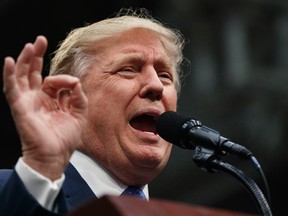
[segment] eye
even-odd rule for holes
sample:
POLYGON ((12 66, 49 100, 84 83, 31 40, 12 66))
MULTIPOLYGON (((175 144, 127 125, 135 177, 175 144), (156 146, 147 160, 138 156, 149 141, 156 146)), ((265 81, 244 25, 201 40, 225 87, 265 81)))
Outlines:
POLYGON ((134 71, 136 70, 131 67, 125 67, 119 70, 121 72, 136 72, 134 71))
POLYGON ((124 67, 120 69, 117 72, 117 74, 124 78, 129 79, 130 79, 136 76, 137 72, 138 72, 135 68, 131 67, 124 67))
POLYGON ((167 83, 172 83, 173 82, 173 78, 171 74, 167 72, 162 72, 158 73, 159 78, 164 82, 167 83))

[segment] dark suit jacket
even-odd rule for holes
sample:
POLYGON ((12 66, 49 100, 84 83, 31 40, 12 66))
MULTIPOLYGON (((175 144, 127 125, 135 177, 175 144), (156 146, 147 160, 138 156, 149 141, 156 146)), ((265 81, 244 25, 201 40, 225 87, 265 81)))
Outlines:
POLYGON ((58 214, 50 212, 40 206, 39 204, 27 190, 17 174, 15 170, 0 170, 0 216, 33 216, 37 215, 42 216, 63 215, 68 212, 91 199, 96 199, 96 197, 90 188, 77 171, 72 164, 69 164, 65 172, 65 180, 62 189, 59 194, 57 198, 55 203, 58 207, 58 214))

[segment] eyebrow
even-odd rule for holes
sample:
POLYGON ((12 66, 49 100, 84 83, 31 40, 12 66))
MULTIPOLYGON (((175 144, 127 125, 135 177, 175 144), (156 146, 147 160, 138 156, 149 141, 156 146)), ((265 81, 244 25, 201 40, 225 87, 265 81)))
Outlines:
MULTIPOLYGON (((122 62, 126 62, 139 61, 146 60, 147 59, 146 55, 141 52, 133 50, 125 50, 125 51, 121 53, 125 54, 121 56, 113 61, 116 64, 121 64, 122 62)), ((168 55, 160 55, 162 56, 157 55, 159 56, 155 58, 157 59, 154 59, 156 65, 158 65, 160 64, 168 68, 173 68, 173 64, 170 62, 168 57, 166 56, 168 55)))

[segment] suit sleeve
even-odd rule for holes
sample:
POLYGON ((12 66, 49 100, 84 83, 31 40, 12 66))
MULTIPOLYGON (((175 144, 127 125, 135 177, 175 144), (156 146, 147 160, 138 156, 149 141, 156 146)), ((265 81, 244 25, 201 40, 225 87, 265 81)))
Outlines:
POLYGON ((58 208, 58 213, 51 212, 41 206, 38 202, 27 190, 25 186, 14 169, 13 171, 1 171, 0 176, 0 216, 43 216, 55 216, 64 215, 67 211, 65 199, 62 190, 61 190, 56 199, 55 202, 58 208))

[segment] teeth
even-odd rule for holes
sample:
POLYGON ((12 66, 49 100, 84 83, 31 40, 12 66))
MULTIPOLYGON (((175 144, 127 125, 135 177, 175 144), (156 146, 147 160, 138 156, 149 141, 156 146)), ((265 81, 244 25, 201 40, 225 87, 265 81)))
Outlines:
POLYGON ((152 132, 144 131, 145 133, 150 134, 155 134, 152 132))

